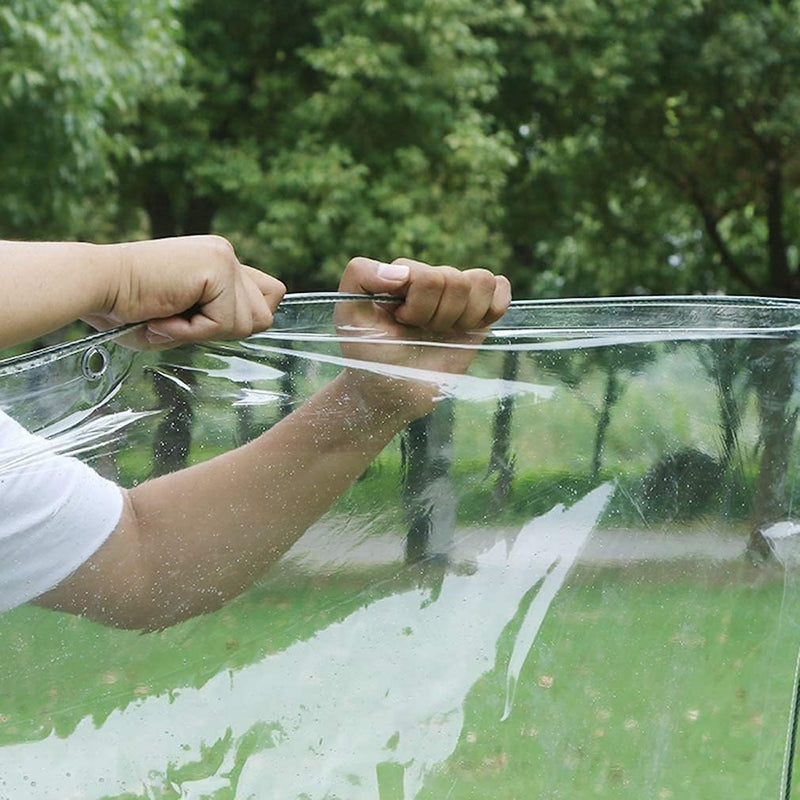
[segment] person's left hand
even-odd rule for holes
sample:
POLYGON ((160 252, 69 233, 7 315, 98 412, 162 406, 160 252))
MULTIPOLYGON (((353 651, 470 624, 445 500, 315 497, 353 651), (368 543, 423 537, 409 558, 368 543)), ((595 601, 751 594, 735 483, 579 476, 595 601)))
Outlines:
POLYGON ((272 326, 274 313, 285 292, 285 287, 279 280, 239 261, 230 242, 220 236, 206 235, 139 241, 102 246, 103 252, 113 256, 103 261, 111 263, 99 273, 109 286, 102 294, 103 304, 82 317, 85 321, 101 330, 129 323, 147 322, 146 326, 126 335, 121 341, 131 347, 152 349, 217 339, 241 339, 272 326))

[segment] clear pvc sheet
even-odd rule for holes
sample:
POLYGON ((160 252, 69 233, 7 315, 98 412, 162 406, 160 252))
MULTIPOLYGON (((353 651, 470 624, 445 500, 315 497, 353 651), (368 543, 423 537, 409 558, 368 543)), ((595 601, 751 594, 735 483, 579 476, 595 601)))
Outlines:
MULTIPOLYGON (((359 800, 563 798, 794 798, 792 777, 800 628, 797 409, 799 303, 753 299, 691 298, 516 303, 488 336, 443 341, 409 331, 401 338, 373 325, 372 303, 321 298, 280 308, 273 329, 244 341, 143 353, 113 341, 80 343, 54 353, 0 364, 0 409, 48 441, 33 458, 73 454, 127 488, 229 452, 263 435, 348 372, 397 395, 398 403, 430 399, 435 411, 395 430, 373 432, 390 441, 323 515, 244 593, 213 611, 142 633, 27 604, 0 617, 0 798, 127 800, 285 798, 359 800)), ((342 421, 357 439, 370 416, 348 412, 342 421)), ((172 501, 191 518, 193 506, 178 494, 172 501)), ((311 440, 324 429, 323 421, 304 430, 311 440)), ((0 475, 15 458, 5 451, 0 475)))

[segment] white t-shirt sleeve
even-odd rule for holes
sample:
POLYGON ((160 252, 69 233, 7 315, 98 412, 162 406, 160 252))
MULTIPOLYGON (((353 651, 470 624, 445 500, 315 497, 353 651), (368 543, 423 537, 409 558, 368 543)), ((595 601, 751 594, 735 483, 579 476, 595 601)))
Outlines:
POLYGON ((0 611, 4 611, 31 600, 60 583, 93 555, 116 527, 122 511, 122 492, 115 484, 101 477, 89 467, 75 458, 54 454, 46 440, 31 434, 0 411, 0 611))

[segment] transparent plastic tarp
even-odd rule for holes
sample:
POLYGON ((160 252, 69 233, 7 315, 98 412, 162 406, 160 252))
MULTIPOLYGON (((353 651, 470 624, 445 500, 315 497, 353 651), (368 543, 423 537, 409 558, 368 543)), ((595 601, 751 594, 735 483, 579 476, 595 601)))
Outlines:
POLYGON ((404 427, 334 503, 250 589, 218 610, 148 632, 118 629, 77 616, 25 604, 0 617, 0 797, 105 800, 323 798, 387 800, 485 798, 790 798, 794 742, 797 664, 800 649, 797 394, 799 304, 781 301, 711 298, 516 303, 488 336, 442 341, 410 333, 399 340, 369 326, 371 301, 355 301, 346 325, 332 298, 282 306, 272 330, 247 340, 147 353, 128 350, 120 342, 90 342, 0 365, 0 409, 48 439, 50 451, 75 454, 127 488, 232 450, 266 432, 346 371, 432 388, 436 410, 404 427))

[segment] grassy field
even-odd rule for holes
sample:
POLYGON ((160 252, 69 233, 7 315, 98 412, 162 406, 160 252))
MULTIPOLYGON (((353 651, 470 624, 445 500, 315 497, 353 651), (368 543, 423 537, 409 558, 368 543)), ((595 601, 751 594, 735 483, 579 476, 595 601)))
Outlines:
MULTIPOLYGON (((0 618, 0 798, 4 800, 3 757, 19 746, 41 747, 43 771, 56 744, 83 741, 87 726, 100 732, 165 700, 164 726, 181 725, 172 735, 186 738, 184 759, 157 755, 142 768, 140 786, 88 786, 80 798, 171 800, 283 799, 374 800, 525 800, 529 797, 699 800, 778 797, 800 629, 795 621, 800 593, 795 567, 709 559, 615 564, 577 563, 556 595, 522 667, 507 720, 510 666, 545 578, 499 570, 477 557, 474 566, 344 563, 309 574, 284 563, 236 601, 217 612, 150 635, 110 630, 81 619, 24 606, 0 618), (249 676, 266 675, 305 647, 311 662, 289 674, 310 683, 304 729, 291 732, 287 714, 271 704, 298 687, 263 683, 251 701, 243 687, 249 676), (382 715, 381 681, 403 667, 410 699, 422 685, 459 686, 449 706, 403 710, 403 700, 382 715), (274 752, 288 770, 317 772, 313 792, 273 795, 265 762, 274 752), (309 743, 295 763, 281 754, 325 720, 314 704, 327 710, 326 725, 341 725, 353 744, 309 743), (213 688, 225 702, 196 723, 178 713, 182 698, 203 698, 213 688), (523 587, 518 597, 508 593, 506 616, 493 613, 513 579, 523 587), (263 790, 246 795, 248 770, 263 776, 263 790), (237 724, 236 708, 250 705, 259 721, 237 724), (211 721, 199 747, 188 744, 194 728, 211 721), (317 651, 320 676, 336 658, 340 670, 313 682, 317 651), (340 771, 351 788, 334 788, 340 771), (378 691, 361 709, 355 700, 378 691)), ((495 402, 457 403, 447 487, 455 500, 455 536, 502 528, 513 531, 559 504, 569 506, 603 481, 616 481, 617 491, 599 523, 630 535, 677 536, 706 532, 744 538, 758 445, 758 421, 752 397, 741 405, 741 463, 683 521, 644 512, 639 494, 643 477, 664 456, 692 448, 717 459, 720 449, 718 410, 707 380, 689 380, 686 352, 667 352, 657 368, 628 379, 610 418, 599 475, 590 472, 604 385, 603 373, 593 373, 571 390, 533 362, 524 362, 518 380, 555 386, 551 400, 516 399, 512 438, 516 477, 506 500, 498 502, 487 470, 495 402)), ((336 517, 402 538, 406 528, 399 444, 395 441, 337 505, 336 517)), ((236 444, 241 419, 218 384, 202 379, 196 391, 200 407, 189 461, 203 460, 236 444)), ((115 459, 123 483, 132 484, 149 476, 155 419, 147 420, 115 459)), ((148 382, 132 382, 119 402, 149 408, 156 402, 148 382)), ((135 745, 110 739, 97 759, 135 763, 135 745)), ((277 411, 266 406, 248 420, 254 432, 274 422, 277 411)), ((326 381, 325 369, 302 378, 301 394, 326 381)), ((477 363, 476 374, 497 375, 499 355, 477 363)))
POLYGON ((788 613, 783 631, 775 620, 783 600, 780 581, 729 582, 730 575, 703 579, 646 568, 637 575, 611 570, 570 590, 555 604, 524 669, 511 718, 498 724, 498 698, 503 695, 504 657, 509 645, 500 642, 497 668, 482 678, 466 700, 464 730, 453 756, 430 777, 420 798, 570 798, 734 798, 778 797, 796 643, 788 613))
MULTIPOLYGON (((463 701, 463 721, 452 751, 427 773, 418 797, 439 799, 553 797, 641 798, 778 797, 798 632, 792 611, 799 590, 776 570, 730 565, 674 564, 577 568, 553 604, 522 671, 509 719, 502 721, 509 656, 530 597, 524 600, 498 637, 492 663, 471 686, 463 701)), ((227 671, 232 677, 304 640, 313 646, 316 636, 386 598, 419 586, 420 572, 409 567, 329 576, 276 575, 218 613, 146 636, 105 629, 82 620, 26 607, 4 617, 0 626, 0 646, 9 656, 0 667, 0 743, 4 745, 69 736, 86 716, 98 727, 112 714, 152 698, 200 687, 227 671)), ((226 720, 220 719, 218 740, 206 742, 206 756, 181 769, 175 764, 150 786, 154 796, 178 800, 181 781, 206 777, 220 769, 226 748, 239 753, 247 736, 225 738, 226 720)), ((412 765, 394 760, 390 748, 377 768, 379 796, 355 788, 352 797, 402 798, 402 775, 412 765)), ((426 680, 426 650, 409 641, 409 664, 420 664, 420 680, 426 680)), ((233 787, 208 797, 233 800, 241 763, 225 775, 233 787)), ((466 642, 448 642, 453 661, 471 656, 466 642)), ((368 731, 373 722, 368 716, 348 723, 368 731)), ((320 755, 320 768, 336 769, 320 755)), ((153 774, 160 774, 166 765, 153 763, 153 774)), ((106 795, 115 798, 141 796, 127 793, 106 795)))

